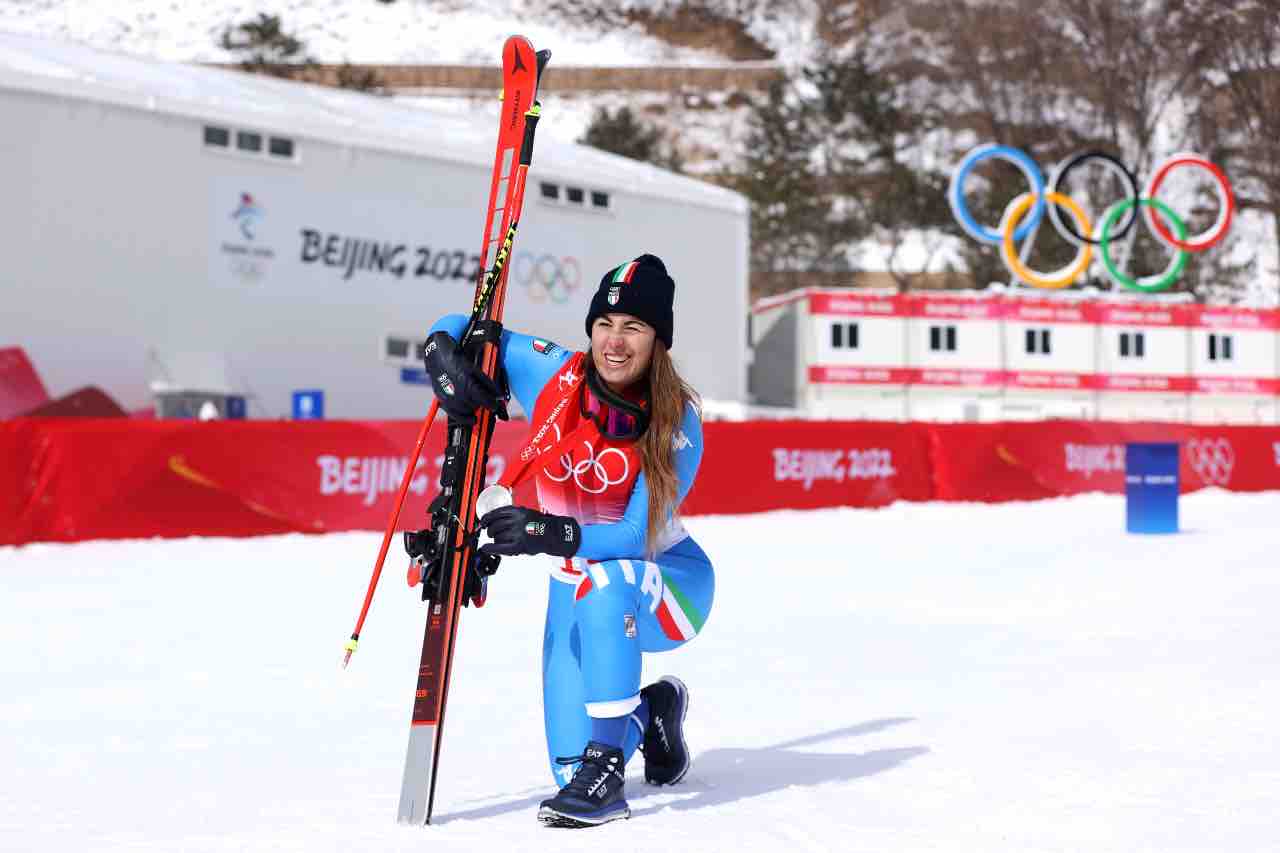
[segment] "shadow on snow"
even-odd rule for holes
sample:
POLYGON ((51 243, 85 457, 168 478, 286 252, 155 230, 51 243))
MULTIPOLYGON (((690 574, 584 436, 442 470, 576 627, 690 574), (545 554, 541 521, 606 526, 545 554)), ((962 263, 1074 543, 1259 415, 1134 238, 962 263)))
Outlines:
MULTIPOLYGON (((636 778, 629 779, 628 798, 632 803, 634 816, 670 809, 679 811, 709 807, 766 794, 793 786, 806 786, 857 779, 890 770, 911 759, 929 753, 928 747, 920 746, 878 750, 862 753, 836 753, 801 751, 797 748, 872 733, 914 720, 910 718, 889 718, 866 722, 759 748, 720 748, 696 755, 690 775, 677 786, 659 789, 643 785, 636 778), (656 793, 687 794, 679 800, 643 808, 643 800, 656 793)), ((465 811, 442 814, 436 823, 485 818, 536 807, 544 799, 553 795, 555 791, 549 786, 535 795, 465 811)), ((644 759, 638 754, 632 761, 644 759)))

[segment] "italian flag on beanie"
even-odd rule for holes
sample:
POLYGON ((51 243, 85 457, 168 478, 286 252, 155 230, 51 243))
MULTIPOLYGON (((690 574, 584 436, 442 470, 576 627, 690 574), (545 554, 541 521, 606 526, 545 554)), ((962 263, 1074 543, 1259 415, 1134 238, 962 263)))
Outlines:
POLYGON ((585 322, 586 333, 590 337, 592 325, 597 318, 612 313, 630 314, 639 318, 654 328, 658 339, 669 349, 672 345, 674 282, 661 259, 651 254, 644 254, 631 261, 622 264, 605 273, 593 298, 585 322))

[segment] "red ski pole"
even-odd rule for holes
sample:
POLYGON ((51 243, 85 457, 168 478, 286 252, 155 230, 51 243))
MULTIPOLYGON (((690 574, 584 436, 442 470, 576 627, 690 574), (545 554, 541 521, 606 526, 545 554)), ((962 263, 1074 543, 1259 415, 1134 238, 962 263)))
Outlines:
POLYGON ((368 613, 380 576, 407 492, 430 429, 438 410, 438 400, 434 398, 418 435, 416 442, 404 474, 397 498, 390 515, 365 598, 354 629, 349 640, 345 645, 344 668, 348 665, 352 655, 357 648, 361 630, 368 613))

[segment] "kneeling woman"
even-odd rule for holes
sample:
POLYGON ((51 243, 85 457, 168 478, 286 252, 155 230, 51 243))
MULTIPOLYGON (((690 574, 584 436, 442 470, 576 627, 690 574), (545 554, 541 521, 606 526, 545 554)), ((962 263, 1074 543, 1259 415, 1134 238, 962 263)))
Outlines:
MULTIPOLYGON (((715 578, 709 559, 680 523, 675 512, 693 484, 702 454, 702 433, 696 395, 677 373, 668 353, 672 343, 674 282, 657 256, 644 255, 605 274, 586 317, 589 352, 570 352, 544 340, 506 331, 501 340, 501 361, 512 391, 529 416, 539 510, 509 505, 485 513, 479 522, 493 540, 482 549, 504 555, 547 554, 551 576, 543 654, 544 715, 549 758, 560 792, 540 805, 539 820, 554 826, 591 826, 631 815, 624 794, 625 763, 642 744, 646 782, 673 785, 686 774, 691 760, 681 730, 688 699, 685 684, 670 675, 641 689, 641 654, 675 649, 699 633, 712 605, 715 578)), ((478 407, 501 408, 495 386, 461 355, 455 340, 465 326, 465 317, 449 316, 434 325, 426 350, 427 367, 442 407, 452 416, 470 420, 478 407)))

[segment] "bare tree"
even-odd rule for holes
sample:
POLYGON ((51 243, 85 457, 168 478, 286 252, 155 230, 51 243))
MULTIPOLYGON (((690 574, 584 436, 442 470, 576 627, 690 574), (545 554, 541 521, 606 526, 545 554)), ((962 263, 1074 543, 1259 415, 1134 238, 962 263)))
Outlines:
POLYGON ((1272 0, 1237 0, 1208 15, 1204 27, 1213 40, 1213 62, 1202 74, 1215 96, 1207 101, 1198 125, 1202 139, 1213 141, 1215 155, 1224 159, 1231 176, 1239 208, 1270 215, 1274 247, 1280 252, 1280 16, 1272 0))

